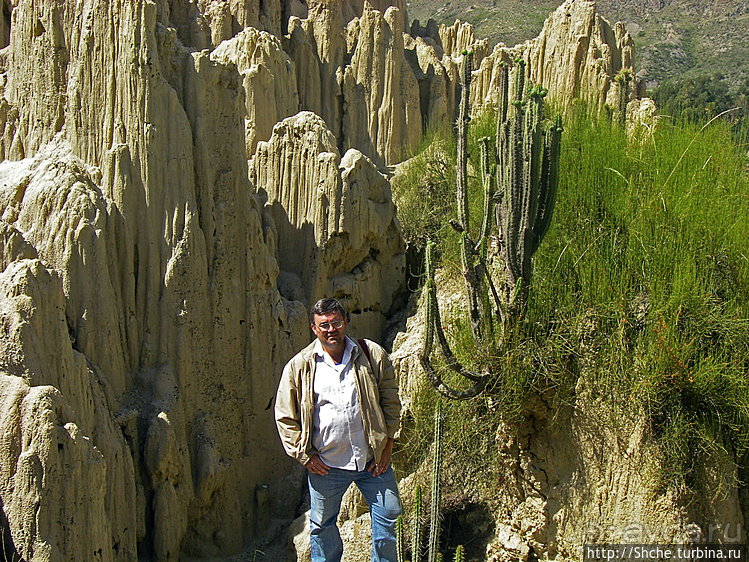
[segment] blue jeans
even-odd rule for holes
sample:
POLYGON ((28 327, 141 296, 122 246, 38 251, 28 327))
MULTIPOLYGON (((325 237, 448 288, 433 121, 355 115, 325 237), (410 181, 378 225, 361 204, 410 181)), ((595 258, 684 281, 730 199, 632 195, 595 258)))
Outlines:
POLYGON ((371 561, 376 562, 397 562, 396 541, 396 521, 401 512, 401 505, 393 470, 391 466, 386 472, 376 478, 366 470, 360 472, 331 468, 328 474, 324 476, 308 473, 311 509, 310 518, 310 541, 312 562, 339 562, 343 553, 343 544, 336 524, 343 495, 352 482, 356 484, 370 506, 372 534, 372 546, 371 561))

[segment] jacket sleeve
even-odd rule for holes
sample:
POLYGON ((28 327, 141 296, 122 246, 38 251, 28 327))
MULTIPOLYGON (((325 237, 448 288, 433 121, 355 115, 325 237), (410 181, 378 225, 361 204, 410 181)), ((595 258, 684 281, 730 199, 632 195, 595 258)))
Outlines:
POLYGON ((385 421, 388 438, 394 438, 400 426, 400 421, 401 405, 399 397, 398 382, 396 376, 394 367, 386 351, 380 346, 373 343, 368 347, 376 349, 377 357, 378 371, 377 375, 378 379, 379 403, 382 410, 385 421))
POLYGON ((285 451, 289 456, 304 464, 308 461, 309 457, 304 449, 301 418, 301 391, 299 387, 300 381, 295 375, 291 360, 284 369, 276 395, 275 406, 275 419, 278 432, 285 451))

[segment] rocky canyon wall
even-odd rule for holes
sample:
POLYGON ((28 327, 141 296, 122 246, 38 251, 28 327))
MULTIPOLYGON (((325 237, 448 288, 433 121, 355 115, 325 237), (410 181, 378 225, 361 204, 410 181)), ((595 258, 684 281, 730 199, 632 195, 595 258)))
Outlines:
MULTIPOLYGON (((606 104, 611 107, 617 107, 618 85, 614 79, 622 70, 629 70, 634 77, 634 42, 621 23, 612 26, 596 12, 596 1, 566 2, 547 19, 542 32, 538 37, 522 45, 519 52, 526 61, 531 80, 549 89, 551 99, 563 105, 580 97, 594 107, 601 108, 606 104)), ((636 89, 633 84, 628 95, 629 100, 636 98, 636 89)))
MULTIPOLYGON (((198 3, 201 8, 188 19, 183 8, 177 23, 170 23, 183 44, 193 49, 213 48, 221 61, 234 63, 243 78, 245 97, 245 133, 248 157, 253 154, 258 141, 269 140, 273 124, 304 109, 322 117, 330 131, 334 134, 340 154, 351 148, 359 149, 379 167, 393 165, 411 156, 428 130, 451 131, 457 112, 458 85, 457 74, 464 50, 473 50, 475 63, 472 103, 475 110, 496 102, 498 64, 521 58, 527 62, 526 70, 531 81, 549 88, 551 98, 564 103, 579 96, 595 106, 616 105, 618 93, 614 78, 621 69, 634 69, 634 43, 621 25, 612 26, 597 14, 593 0, 566 0, 547 20, 539 37, 514 47, 499 45, 492 50, 486 40, 477 40, 470 25, 458 22, 448 27, 429 22, 423 27, 416 22, 408 28, 404 2, 316 1, 303 5, 296 1, 278 5, 264 1, 262 13, 250 8, 250 3, 215 2, 198 3), (280 13, 283 25, 275 23, 280 13)), ((176 7, 162 12, 177 13, 176 7)))
MULTIPOLYGON (((232 40, 244 58, 229 62, 224 49, 198 50, 181 40, 190 16, 201 4, 131 0, 118 2, 40 2, 11 5, 8 45, 2 50, 2 162, 0 166, 1 296, 0 384, 3 389, 0 441, 0 497, 5 541, 24 560, 132 560, 142 556, 163 560, 238 553, 254 539, 279 533, 279 522, 293 517, 301 491, 299 472, 278 444, 270 407, 283 363, 308 340, 307 303, 329 290, 349 304, 360 334, 377 338, 402 276, 402 248, 386 179, 360 154, 332 158, 327 179, 352 208, 342 213, 347 217, 320 238, 314 220, 298 223, 298 244, 319 244, 304 265, 317 272, 312 285, 280 294, 289 276, 279 272, 277 227, 249 177, 246 120, 249 107, 276 107, 279 115, 299 110, 295 94, 281 83, 295 78, 276 36, 250 27, 232 40), (255 60, 275 56, 278 64, 258 71, 255 60), (356 280, 373 278, 364 292, 356 280), (355 216, 369 212, 371 219, 364 224, 355 216)), ((325 154, 306 153, 310 161, 325 160, 325 154)), ((301 197, 315 198, 315 184, 301 197)), ((284 251, 297 251, 284 237, 284 251)), ((259 127, 269 134, 274 122, 259 127)))
MULTIPOLYGON (((0 17, 0 323, 3 329, 0 344, 0 520, 8 547, 27 560, 121 560, 221 556, 239 552, 254 541, 279 537, 298 506, 303 475, 279 446, 272 418, 272 401, 282 366, 310 338, 306 311, 310 302, 326 294, 340 297, 352 312, 352 330, 377 339, 404 289, 404 250, 384 168, 411 155, 428 129, 452 127, 460 51, 468 46, 483 57, 475 100, 490 100, 494 54, 462 24, 421 36, 408 35, 405 3, 319 0, 81 0, 77 2, 41 1, 4 1, 0 17)), ((577 91, 594 92, 600 74, 584 71, 590 56, 567 57, 561 43, 586 32, 608 37, 606 23, 584 10, 598 27, 578 21, 575 34, 559 32, 559 48, 533 47, 539 70, 562 58, 575 67, 577 91)), ((603 52, 605 71, 621 68, 620 49, 603 52)), ((591 3, 567 0, 567 11, 591 3)))

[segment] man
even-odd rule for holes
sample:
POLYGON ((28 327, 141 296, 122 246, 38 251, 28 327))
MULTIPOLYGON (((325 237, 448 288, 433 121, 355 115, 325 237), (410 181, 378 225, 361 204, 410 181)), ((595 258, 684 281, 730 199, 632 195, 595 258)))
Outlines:
POLYGON ((311 328, 317 338, 288 362, 284 369, 277 393, 275 411, 277 427, 286 453, 307 467, 310 496, 310 541, 312 562, 336 562, 341 560, 343 546, 336 523, 343 494, 352 482, 356 484, 369 504, 372 528, 372 561, 393 562, 397 560, 395 534, 395 526, 401 507, 391 460, 394 436, 399 426, 400 404, 394 369, 385 350, 375 342, 360 340, 361 345, 346 336, 349 315, 336 299, 323 298, 313 306, 310 313, 311 328))

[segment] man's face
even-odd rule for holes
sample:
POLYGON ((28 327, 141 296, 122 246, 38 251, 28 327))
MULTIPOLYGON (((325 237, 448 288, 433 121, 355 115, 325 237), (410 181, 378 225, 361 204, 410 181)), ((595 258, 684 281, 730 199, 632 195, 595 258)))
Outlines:
POLYGON ((314 314, 314 322, 311 326, 313 331, 325 349, 331 350, 338 349, 345 343, 346 329, 348 320, 343 318, 340 312, 334 312, 321 315, 314 314))

